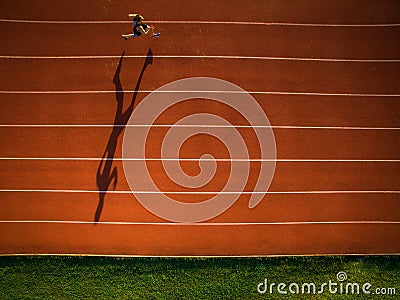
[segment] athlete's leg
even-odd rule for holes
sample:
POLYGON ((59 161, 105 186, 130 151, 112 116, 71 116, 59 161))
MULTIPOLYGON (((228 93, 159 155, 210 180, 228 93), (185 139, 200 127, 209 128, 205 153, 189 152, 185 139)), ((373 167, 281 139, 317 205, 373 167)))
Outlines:
POLYGON ((128 38, 134 38, 138 36, 135 34, 122 34, 122 39, 123 37, 126 41, 128 38))

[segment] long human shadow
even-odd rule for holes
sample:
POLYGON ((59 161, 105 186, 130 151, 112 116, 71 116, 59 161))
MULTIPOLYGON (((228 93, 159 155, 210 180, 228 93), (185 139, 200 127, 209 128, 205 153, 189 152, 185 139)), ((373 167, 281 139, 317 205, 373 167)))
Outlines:
POLYGON ((124 93, 120 79, 120 73, 125 52, 122 53, 116 70, 113 78, 113 82, 115 86, 115 94, 117 105, 114 122, 114 125, 104 152, 96 173, 96 181, 99 195, 99 199, 96 211, 94 217, 94 222, 98 222, 100 219, 104 204, 106 194, 111 184, 114 191, 118 181, 118 175, 117 168, 113 163, 119 137, 123 131, 133 111, 136 100, 143 75, 148 65, 153 63, 153 55, 151 49, 149 49, 143 66, 138 78, 134 92, 129 107, 123 112, 124 102, 124 93))

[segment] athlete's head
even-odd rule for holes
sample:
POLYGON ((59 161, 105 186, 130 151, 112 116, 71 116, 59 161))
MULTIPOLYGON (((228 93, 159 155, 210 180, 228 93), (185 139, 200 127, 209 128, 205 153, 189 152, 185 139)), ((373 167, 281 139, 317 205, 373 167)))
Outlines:
POLYGON ((137 14, 135 18, 135 20, 139 22, 140 21, 144 20, 144 17, 139 14, 137 14))
POLYGON ((144 17, 139 14, 130 14, 127 16, 131 17, 134 21, 140 21, 144 20, 144 17))

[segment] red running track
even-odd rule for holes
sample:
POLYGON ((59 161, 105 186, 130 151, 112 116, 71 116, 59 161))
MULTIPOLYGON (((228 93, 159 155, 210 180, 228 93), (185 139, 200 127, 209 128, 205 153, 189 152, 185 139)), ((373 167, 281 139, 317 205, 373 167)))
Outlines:
MULTIPOLYGON (((356 1, 309 1, 305 4, 291 1, 220 1, 195 3, 191 1, 147 1, 143 3, 128 1, 73 1, 65 3, 23 1, 2 3, 0 21, 0 140, 0 254, 73 254, 187 256, 198 255, 240 256, 245 255, 393 254, 400 253, 400 107, 398 103, 400 99, 400 11, 395 1, 382 1, 361 8, 356 1), (245 191, 230 209, 213 219, 200 223, 173 223, 158 217, 146 210, 131 193, 125 178, 121 159, 124 127, 113 127, 114 122, 125 124, 130 113, 154 89, 178 79, 207 76, 227 80, 250 92, 268 117, 276 139, 277 155, 276 170, 271 186, 259 205, 249 210, 248 202, 259 175, 260 162, 252 161, 245 191), (120 34, 128 32, 131 27, 126 16, 135 8, 152 22, 162 34, 158 39, 121 40, 120 34), (125 117, 116 114, 117 108, 114 77, 123 50, 120 80, 124 95, 122 111, 129 112, 125 117), (149 48, 153 52, 153 63, 147 66, 140 81, 139 77, 149 48), (119 180, 113 190, 111 173, 115 169, 119 180), (101 160, 106 149, 110 159, 106 162, 101 160), (139 94, 132 93, 138 83, 139 94)), ((215 101, 194 99, 172 107, 156 121, 156 125, 172 125, 182 117, 201 112, 219 115, 236 126, 247 145, 252 160, 260 157, 260 147, 254 142, 255 134, 240 114, 215 101)), ((200 134, 188 140, 180 150, 180 159, 197 158, 208 152, 220 159, 230 158, 222 141, 200 134)), ((159 159, 147 162, 152 177, 162 191, 188 192, 168 178, 159 159)), ((210 183, 190 192, 220 191, 228 178, 230 162, 219 162, 216 176, 210 183)), ((148 158, 161 158, 160 144, 169 127, 153 126, 146 149, 148 158)), ((171 194, 178 201, 190 203, 203 201, 211 197, 201 194, 171 194)), ((180 161, 183 171, 193 176, 200 172, 198 161, 180 161)), ((145 180, 139 173, 137 181, 145 180)))

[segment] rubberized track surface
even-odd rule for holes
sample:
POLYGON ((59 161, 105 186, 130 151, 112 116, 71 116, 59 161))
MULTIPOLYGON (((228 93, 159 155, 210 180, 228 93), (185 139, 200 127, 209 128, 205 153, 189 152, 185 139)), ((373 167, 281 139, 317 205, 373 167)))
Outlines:
MULTIPOLYGON (((360 7, 357 1, 309 1, 305 4, 288 1, 216 1, 211 2, 173 1, 73 1, 64 2, 40 1, 10 1, 1 3, 0 30, 0 140, 0 254, 28 254, 189 255, 249 255, 399 253, 400 247, 400 11, 397 1, 374 1, 360 7), (170 223, 155 216, 143 208, 131 193, 125 179, 121 159, 123 127, 112 127, 125 122, 118 113, 113 77, 124 50, 120 78, 124 92, 124 111, 137 104, 151 91, 174 80, 199 76, 220 78, 236 84, 252 94, 268 116, 275 134, 278 158, 275 175, 268 193, 256 208, 248 209, 249 194, 244 193, 234 205, 222 215, 203 223, 188 224, 170 223), (162 36, 157 39, 122 40, 120 34, 128 32, 132 27, 125 15, 137 10, 155 25, 162 36), (113 191, 109 172, 99 172, 104 165, 117 170, 118 181, 113 191), (150 47, 153 54, 153 63, 147 66, 139 82, 138 78, 150 47), (109 151, 109 161, 101 161, 105 150, 109 151)), ((238 115, 209 100, 203 99, 174 107, 157 124, 169 125, 191 113, 208 112, 220 115, 235 124, 244 137, 251 139, 253 132, 238 115)), ((211 150, 227 159, 223 145, 213 138, 202 136, 185 144, 181 152, 182 158, 197 158, 211 150)), ((159 160, 147 161, 161 190, 183 192, 166 177, 159 160)), ((229 162, 218 162, 219 170, 214 181, 197 191, 220 191, 229 170, 229 162)), ((203 194, 175 194, 174 199, 190 203, 208 198, 203 194)), ((198 161, 181 161, 183 168, 192 176, 199 172, 198 161)), ((151 137, 158 143, 169 128, 154 126, 151 137)), ((158 147, 148 147, 149 158, 161 157, 158 147)), ((256 176, 252 173, 245 191, 251 192, 256 176)), ((257 159, 258 148, 250 145, 249 152, 257 159)), ((259 162, 252 161, 252 170, 259 168, 259 162)))

